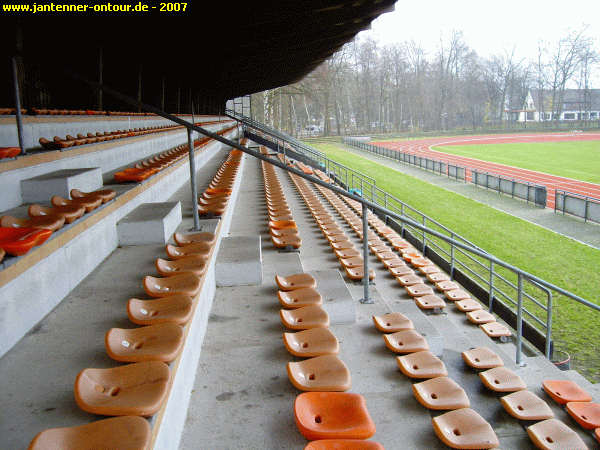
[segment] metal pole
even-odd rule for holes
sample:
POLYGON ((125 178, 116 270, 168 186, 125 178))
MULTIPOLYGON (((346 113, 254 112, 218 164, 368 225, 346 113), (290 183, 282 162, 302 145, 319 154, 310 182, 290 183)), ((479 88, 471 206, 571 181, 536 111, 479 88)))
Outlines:
POLYGON ((494 284, 494 265, 493 261, 490 261, 489 278, 489 302, 488 304, 489 308, 489 312, 492 313, 493 312, 494 284))
POLYGON ((20 96, 19 88, 18 73, 17 62, 16 57, 12 57, 12 64, 13 78, 15 98, 16 112, 16 118, 17 132, 19 145, 21 152, 21 156, 26 154, 24 146, 23 137, 23 133, 22 116, 20 96))
POLYGON ((546 337, 545 352, 546 358, 550 359, 551 345, 552 321, 552 316, 553 296, 551 291, 547 290, 548 297, 547 314, 547 321, 546 326, 547 328, 546 333, 546 337))
POLYGON ((523 289, 523 277, 521 273, 518 273, 518 291, 517 314, 517 334, 516 357, 516 365, 520 366, 524 365, 521 360, 522 356, 522 305, 523 295, 522 297, 523 289))
POLYGON ((187 128, 187 132, 189 151, 189 160, 190 174, 192 197, 192 207, 194 222, 194 231, 199 231, 200 227, 199 221, 198 202, 198 197, 196 179, 196 173, 194 153, 194 145, 192 137, 192 130, 189 128, 187 128))
POLYGON ((375 302, 369 297, 369 275, 368 258, 369 254, 368 241, 368 209, 364 202, 362 205, 362 226, 363 248, 363 284, 364 292, 363 297, 359 302, 365 304, 371 304, 375 302))

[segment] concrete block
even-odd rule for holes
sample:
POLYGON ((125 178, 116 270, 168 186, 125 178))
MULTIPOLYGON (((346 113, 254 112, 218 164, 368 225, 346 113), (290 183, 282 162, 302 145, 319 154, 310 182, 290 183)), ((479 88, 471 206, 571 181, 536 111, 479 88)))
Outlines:
POLYGON ((120 246, 129 245, 143 245, 155 243, 166 243, 174 232, 182 220, 181 202, 163 202, 161 203, 144 203, 136 208, 117 223, 117 232, 120 246))
POLYGON ((69 199, 71 189, 78 189, 84 191, 93 191, 99 189, 103 186, 102 173, 100 167, 89 168, 64 169, 30 178, 21 180, 21 190, 23 202, 28 203, 49 202, 51 195, 58 195, 69 199))
POLYGON ((227 237, 222 239, 217 258, 216 269, 216 282, 217 286, 229 286, 252 285, 261 284, 263 279, 262 268, 261 238, 259 234, 254 236, 241 236, 227 237))
POLYGON ((352 296, 338 270, 322 270, 318 271, 308 271, 316 280, 317 284, 317 289, 323 299, 323 308, 327 311, 332 325, 339 324, 352 324, 356 322, 356 304, 353 300, 352 296))

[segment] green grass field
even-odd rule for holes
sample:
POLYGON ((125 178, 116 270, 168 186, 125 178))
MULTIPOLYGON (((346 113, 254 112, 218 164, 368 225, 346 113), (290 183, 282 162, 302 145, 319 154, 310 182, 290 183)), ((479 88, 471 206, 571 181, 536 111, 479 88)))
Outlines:
MULTIPOLYGON (((316 148, 324 152, 332 159, 373 177, 380 188, 388 192, 441 223, 475 244, 503 260, 591 301, 600 302, 600 251, 475 201, 399 172, 345 150, 336 144, 313 144, 316 148)), ((600 381, 600 359, 597 354, 596 346, 600 339, 600 313, 595 312, 564 297, 555 297, 553 334, 556 348, 567 349, 577 360, 586 361, 579 369, 590 378, 600 381)))
POLYGON ((600 183, 600 141, 579 141, 573 142, 519 143, 490 144, 455 146, 440 146, 433 149, 446 153, 478 159, 546 173, 594 183, 600 183))

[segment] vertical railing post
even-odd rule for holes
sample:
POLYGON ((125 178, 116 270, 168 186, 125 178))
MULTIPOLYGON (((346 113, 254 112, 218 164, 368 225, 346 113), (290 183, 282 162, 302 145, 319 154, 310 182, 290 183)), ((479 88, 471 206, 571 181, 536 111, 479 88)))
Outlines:
POLYGON ((492 260, 490 260, 489 275, 489 298, 488 307, 490 313, 494 312, 493 311, 494 288, 494 264, 492 260))
MULTIPOLYGON (((454 279, 455 257, 455 250, 454 245, 452 242, 450 245, 450 275, 451 279, 454 279)), ((454 233, 451 233, 451 239, 455 240, 454 239, 454 233)))
POLYGON ((518 286, 517 317, 517 333, 516 356, 516 364, 519 366, 523 365, 521 360, 522 358, 522 322, 523 282, 523 275, 520 273, 518 273, 518 286))
POLYGON ((550 359, 551 345, 552 321, 552 315, 553 297, 552 292, 548 288, 547 293, 548 296, 547 311, 546 334, 545 353, 546 358, 550 359))
POLYGON ((23 133, 22 116, 19 85, 17 61, 16 57, 12 57, 12 66, 14 89, 15 98, 16 120, 17 132, 19 145, 20 149, 20 154, 25 155, 25 150, 23 138, 23 133))
MULTIPOLYGON (((423 256, 427 256, 425 255, 426 249, 426 235, 424 229, 422 232, 422 250, 423 256)), ((426 216, 423 215, 422 220, 422 224, 425 228, 426 224, 426 216)))
POLYGON ((187 134, 189 150, 189 156, 190 178, 191 182, 192 202, 192 208, 194 223, 194 230, 199 232, 200 226, 199 222, 198 201, 198 197, 196 179, 196 173, 194 151, 194 146, 191 129, 187 127, 187 134))
POLYGON ((365 203, 362 203, 362 227, 363 249, 363 297, 360 301, 360 303, 367 304, 372 304, 373 302, 369 295, 369 275, 368 258, 369 254, 368 241, 368 209, 365 203))

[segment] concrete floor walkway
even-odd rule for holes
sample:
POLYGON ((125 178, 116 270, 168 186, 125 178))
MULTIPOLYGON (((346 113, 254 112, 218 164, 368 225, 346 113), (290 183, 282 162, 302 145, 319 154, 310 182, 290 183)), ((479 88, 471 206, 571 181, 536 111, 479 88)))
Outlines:
POLYGON ((586 223, 581 219, 571 216, 565 216, 550 209, 541 209, 522 201, 471 184, 458 181, 403 163, 398 162, 389 158, 362 151, 348 146, 339 145, 343 149, 375 162, 382 164, 404 174, 409 175, 489 206, 573 239, 596 248, 600 249, 600 225, 592 223, 586 223))

